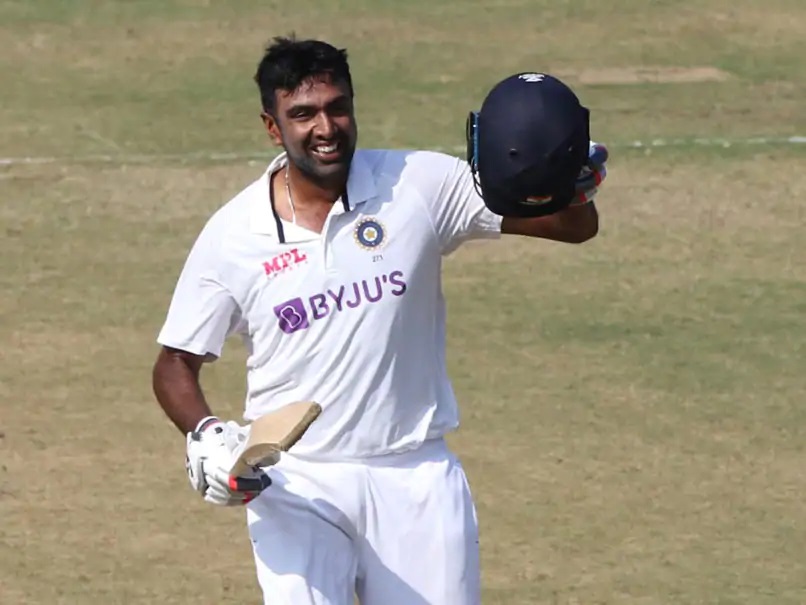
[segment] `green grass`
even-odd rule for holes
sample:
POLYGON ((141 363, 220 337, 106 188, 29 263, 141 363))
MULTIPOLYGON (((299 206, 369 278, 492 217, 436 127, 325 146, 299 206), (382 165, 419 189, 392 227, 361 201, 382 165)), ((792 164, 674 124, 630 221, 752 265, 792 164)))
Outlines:
MULTIPOLYGON (((0 165, 0 399, 0 602, 12 604, 259 603, 241 512, 214 510, 192 496, 182 466, 184 442, 152 401, 149 372, 170 293, 188 247, 208 215, 258 174, 263 164, 180 157, 217 151, 273 153, 260 129, 252 73, 267 38, 292 31, 344 44, 351 53, 362 145, 462 148, 465 115, 497 80, 521 68, 563 72, 573 82, 587 70, 714 67, 727 74, 723 82, 574 85, 593 113, 593 136, 616 146, 600 199, 601 233, 579 247, 513 239, 467 246, 446 260, 445 288, 449 309, 449 364, 462 408, 462 429, 450 438, 468 470, 481 518, 485 604, 800 604, 806 602, 804 489, 806 280, 802 231, 806 146, 748 145, 629 149, 619 145, 633 140, 806 135, 805 9, 799 0, 671 1, 423 1, 257 2, 0 1, 1 157, 55 156, 63 160, 42 165, 0 165)), ((243 350, 233 341, 222 360, 205 370, 205 388, 220 414, 236 417, 243 394, 243 350)))
POLYGON ((528 68, 573 74, 582 70, 648 65, 690 67, 708 65, 725 70, 730 80, 712 83, 578 86, 580 94, 593 111, 593 128, 599 137, 613 141, 664 137, 791 134, 806 131, 806 116, 799 101, 806 96, 799 62, 806 49, 797 18, 802 12, 797 3, 777 2, 777 9, 762 10, 753 2, 640 2, 622 0, 610 3, 607 15, 593 2, 456 3, 406 2, 295 3, 293 10, 259 2, 129 2, 7 3, 0 38, 7 50, 0 59, 0 75, 5 85, 3 155, 19 150, 51 155, 128 152, 187 152, 207 149, 223 151, 258 148, 265 142, 259 132, 257 94, 251 79, 262 46, 269 37, 297 30, 300 35, 325 36, 352 51, 364 145, 461 145, 466 111, 479 106, 485 91, 504 75, 528 68))

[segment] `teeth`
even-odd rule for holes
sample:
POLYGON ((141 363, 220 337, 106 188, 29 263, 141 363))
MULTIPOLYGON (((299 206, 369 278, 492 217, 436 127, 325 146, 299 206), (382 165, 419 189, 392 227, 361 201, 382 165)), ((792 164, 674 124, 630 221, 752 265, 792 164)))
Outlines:
POLYGON ((326 145, 320 145, 315 147, 315 151, 322 153, 329 153, 334 152, 337 148, 337 144, 333 143, 334 144, 326 145))

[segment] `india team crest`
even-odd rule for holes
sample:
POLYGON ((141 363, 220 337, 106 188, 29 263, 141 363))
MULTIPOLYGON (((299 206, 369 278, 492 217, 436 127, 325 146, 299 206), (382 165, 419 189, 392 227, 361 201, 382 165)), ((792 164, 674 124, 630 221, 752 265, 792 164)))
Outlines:
POLYGON ((356 226, 354 236, 356 243, 363 248, 367 250, 378 250, 385 242, 386 235, 384 226, 375 218, 369 217, 360 221, 356 226))

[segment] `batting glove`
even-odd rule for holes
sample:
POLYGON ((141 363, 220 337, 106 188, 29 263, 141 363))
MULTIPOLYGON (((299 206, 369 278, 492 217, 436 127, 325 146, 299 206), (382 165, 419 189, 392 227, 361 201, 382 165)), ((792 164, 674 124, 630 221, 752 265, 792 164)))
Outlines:
POLYGON ((249 429, 231 421, 224 423, 216 417, 208 417, 199 422, 195 430, 187 434, 186 469, 191 485, 207 502, 223 506, 245 505, 270 485, 271 481, 267 474, 257 467, 247 474, 236 477, 230 477, 229 472, 237 456, 237 452, 247 439, 249 429))
POLYGON ((598 191, 599 187, 606 177, 607 173, 605 165, 608 159, 608 151, 605 145, 591 141, 589 147, 589 158, 587 163, 583 168, 576 182, 576 198, 571 205, 581 205, 589 203, 593 201, 598 191))

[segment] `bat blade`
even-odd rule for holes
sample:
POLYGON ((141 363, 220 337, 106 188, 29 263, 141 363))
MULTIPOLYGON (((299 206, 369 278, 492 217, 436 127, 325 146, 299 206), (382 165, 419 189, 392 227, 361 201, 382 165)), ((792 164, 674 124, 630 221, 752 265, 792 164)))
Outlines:
POLYGON ((271 466, 279 461, 281 452, 288 451, 303 435, 316 418, 320 415, 322 408, 318 403, 310 401, 298 401, 290 404, 258 418, 251 423, 249 435, 228 473, 232 478, 242 474, 254 466, 271 466))

